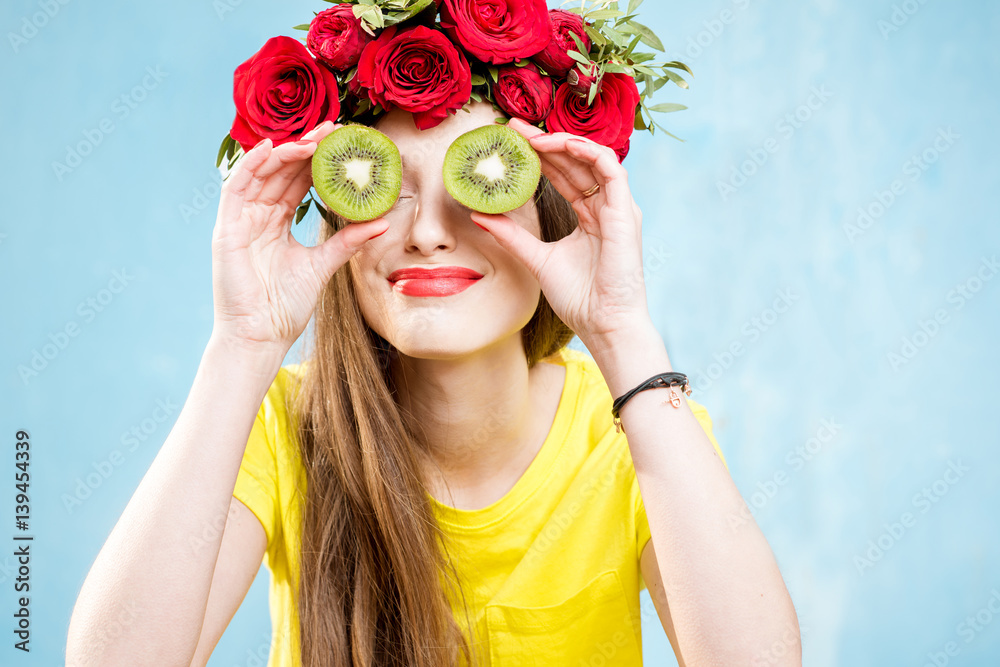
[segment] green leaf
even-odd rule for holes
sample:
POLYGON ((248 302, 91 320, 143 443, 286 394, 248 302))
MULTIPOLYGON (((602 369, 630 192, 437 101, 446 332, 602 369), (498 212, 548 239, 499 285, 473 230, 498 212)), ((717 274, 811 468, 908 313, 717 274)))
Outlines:
POLYGON ((680 104, 672 103, 663 103, 648 107, 649 111, 665 113, 673 112, 687 109, 688 107, 680 104))
POLYGON ((648 128, 643 117, 642 112, 642 108, 641 106, 637 109, 634 124, 634 130, 647 130, 648 128))
MULTIPOLYGON (((627 48, 624 54, 625 57, 630 57, 634 50, 641 40, 641 36, 635 36, 627 48)), ((651 54, 650 57, 654 57, 651 54)))
POLYGON ((672 61, 664 64, 662 67, 667 68, 681 69, 687 72, 692 76, 694 76, 693 72, 685 63, 677 61, 672 61))
POLYGON ((634 67, 636 71, 641 72, 645 74, 655 75, 655 71, 643 65, 636 64, 634 67))
POLYGON ((306 214, 310 206, 310 202, 306 202, 297 207, 295 215, 294 223, 298 224, 306 214))
POLYGON ((570 31, 569 33, 575 44, 578 52, 583 53, 587 52, 585 45, 581 38, 577 35, 575 31, 570 31))
POLYGON ((479 74, 473 73, 471 76, 471 84, 475 86, 486 85, 486 78, 479 74))
POLYGON ((634 65, 635 64, 646 62, 656 57, 655 54, 647 53, 638 53, 628 56, 634 65))
POLYGON ((597 93, 599 80, 591 84, 588 96, 587 106, 591 106, 595 98, 597 93))
MULTIPOLYGON (((585 31, 590 38, 592 43, 601 46, 606 45, 607 40, 603 34, 590 26, 585 26, 585 31)), ((582 43, 580 41, 579 48, 581 53, 584 51, 582 43)), ((570 34, 575 36, 575 32, 570 34)))
POLYGON ((597 20, 609 19, 624 16, 623 12, 616 10, 607 9, 605 10, 599 10, 586 13, 586 19, 597 20))
POLYGON ((676 136, 665 129, 661 126, 655 123, 655 121, 652 123, 655 128, 659 129, 666 134, 671 137, 679 141, 684 142, 684 140, 676 136))
POLYGON ((496 123, 504 125, 508 123, 509 122, 509 118, 505 117, 498 117, 494 119, 496 123))
POLYGON ((662 74, 675 83, 678 87, 686 89, 688 88, 687 82, 679 75, 672 71, 668 69, 664 69, 662 74))
POLYGON ((308 31, 310 27, 310 24, 301 24, 299 25, 293 26, 293 29, 300 30, 308 31))
POLYGON ((483 101, 481 95, 475 92, 471 92, 469 97, 475 101, 479 102, 483 101))
POLYGON ((642 4, 643 0, 630 0, 626 12, 627 14, 631 14, 638 9, 638 7, 642 4))
POLYGON ((515 67, 519 67, 519 68, 527 66, 530 62, 526 59, 517 59, 514 63, 515 67))
POLYGON ((489 66, 488 70, 491 77, 495 83, 498 82, 498 68, 494 66, 489 66))
POLYGON ((619 29, 623 32, 628 32, 639 35, 644 44, 659 51, 665 51, 662 43, 652 30, 646 26, 635 21, 629 21, 626 25, 619 29))
POLYGON ((567 53, 572 59, 581 64, 589 66, 591 62, 587 57, 583 56, 580 52, 573 50, 568 50, 567 53))
POLYGON ((218 153, 216 166, 217 168, 220 166, 229 146, 229 144, 232 140, 231 136, 227 133, 221 144, 220 148, 218 153))
POLYGON ((609 62, 604 66, 605 71, 614 73, 627 74, 632 76, 632 68, 621 65, 617 63, 609 62))

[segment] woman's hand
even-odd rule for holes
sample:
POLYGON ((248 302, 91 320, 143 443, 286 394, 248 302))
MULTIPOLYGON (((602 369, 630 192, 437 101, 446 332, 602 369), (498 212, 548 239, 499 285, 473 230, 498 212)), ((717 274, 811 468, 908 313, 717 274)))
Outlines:
POLYGON ((275 147, 266 139, 242 156, 222 188, 219 211, 212 240, 214 320, 213 336, 229 342, 274 350, 283 356, 303 331, 316 306, 320 290, 365 242, 387 230, 388 225, 384 218, 358 224, 349 224, 318 247, 305 247, 293 238, 291 228, 294 212, 311 187, 311 158, 319 141, 341 125, 326 121, 300 140, 275 147))
POLYGON ((545 243, 505 215, 472 214, 473 220, 487 229, 499 243, 526 266, 538 280, 543 293, 556 314, 585 341, 609 337, 649 321, 642 270, 641 231, 641 213, 632 196, 627 180, 628 175, 613 150, 587 139, 563 132, 547 133, 516 118, 508 124, 529 140, 541 158, 543 173, 551 183, 572 205, 579 219, 579 226, 571 234, 555 242, 545 243), (596 184, 601 185, 597 193, 585 198, 582 194, 596 184))

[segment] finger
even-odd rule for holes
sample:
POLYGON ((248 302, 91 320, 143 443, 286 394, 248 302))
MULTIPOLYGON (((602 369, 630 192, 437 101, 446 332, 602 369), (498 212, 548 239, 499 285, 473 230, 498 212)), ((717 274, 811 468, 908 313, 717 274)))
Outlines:
POLYGON ((297 177, 291 182, 279 201, 277 203, 281 210, 281 214, 277 218, 290 229, 292 222, 292 212, 296 210, 308 192, 312 184, 312 178, 311 169, 304 167, 297 177))
POLYGON ((539 280, 545 263, 551 252, 551 245, 540 240, 523 227, 515 222, 505 215, 494 215, 473 211, 471 217, 475 223, 485 228, 502 247, 525 265, 535 278, 539 280))
POLYGON ((270 139, 264 139, 239 159, 232 172, 221 188, 220 203, 218 219, 223 226, 239 219, 246 199, 246 191, 253 179, 255 171, 259 168, 270 155, 272 148, 272 143, 270 139))
POLYGON ((597 180, 609 206, 622 212, 631 211, 633 202, 627 179, 628 175, 626 170, 621 164, 613 150, 590 141, 578 138, 566 141, 568 152, 582 162, 586 163, 597 180))
POLYGON ((248 199, 265 205, 272 205, 278 201, 288 186, 297 176, 301 167, 308 164, 319 142, 339 126, 331 121, 325 121, 296 141, 284 143, 276 147, 270 157, 257 171, 258 183, 250 183, 248 199))
MULTIPOLYGON (((594 185, 596 179, 589 164, 577 158, 566 146, 573 141, 591 141, 568 133, 557 133, 559 134, 541 135, 531 140, 532 145, 540 155, 545 155, 553 165, 557 166, 565 175, 567 179, 578 193, 585 191, 594 185)), ((571 201, 577 197, 570 197, 571 201)))
POLYGON ((347 225, 321 244, 310 249, 309 255, 314 270, 325 284, 341 266, 347 263, 350 259, 364 244, 388 230, 389 224, 385 218, 378 218, 374 220, 361 223, 351 223, 347 225))

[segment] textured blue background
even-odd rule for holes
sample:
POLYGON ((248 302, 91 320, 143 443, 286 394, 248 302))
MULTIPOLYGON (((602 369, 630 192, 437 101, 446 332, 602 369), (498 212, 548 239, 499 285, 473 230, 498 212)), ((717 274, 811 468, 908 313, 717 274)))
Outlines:
MULTIPOLYGON (((625 164, 642 210, 650 307, 677 367, 693 376, 735 478, 771 543, 799 612, 807 665, 923 665, 951 641, 959 651, 949 665, 995 665, 1000 651, 1000 619, 984 608, 1000 587, 1000 536, 994 514, 1000 504, 996 370, 1000 279, 980 281, 976 272, 1000 250, 996 203, 1000 6, 990 2, 819 0, 800 2, 654 0, 643 6, 643 19, 696 74, 689 91, 664 87, 653 102, 682 102, 691 110, 660 117, 684 142, 638 132, 625 164), (873 210, 872 222, 850 234, 860 207, 873 210), (969 470, 944 482, 950 463, 969 470), (791 305, 771 311, 780 291, 791 305)), ((152 420, 157 400, 182 404, 211 329, 210 240, 217 202, 216 150, 232 119, 232 70, 273 34, 286 34, 325 5, 317 1, 210 0, 156 3, 68 1, 46 18, 43 1, 14 0, 0 8, 4 207, 0 227, 2 467, 12 471, 15 430, 30 428, 32 439, 32 653, 12 650, 13 557, 0 555, 0 659, 4 664, 61 665, 70 610, 86 572, 169 430, 177 411, 163 424, 152 420), (148 432, 79 507, 68 510, 61 499, 123 445, 122 434, 135 426, 148 432), (23 381, 16 370, 71 322, 80 329, 37 376, 23 381), (104 121, 99 144, 67 173, 52 167, 104 121), (105 292, 117 270, 129 281, 119 293, 105 292)), ((263 569, 212 658, 212 665, 262 665, 268 642, 267 573, 263 569)), ((645 593, 644 646, 648 664, 673 663, 672 653, 645 593)), ((12 474, 3 471, 2 521, 13 521, 12 474)))

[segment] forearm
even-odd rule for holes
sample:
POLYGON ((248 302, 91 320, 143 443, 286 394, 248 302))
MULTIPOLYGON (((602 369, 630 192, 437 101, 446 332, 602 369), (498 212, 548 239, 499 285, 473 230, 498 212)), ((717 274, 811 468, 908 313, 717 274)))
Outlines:
MULTIPOLYGON (((789 646, 780 664, 799 664, 798 628, 795 611, 769 545, 756 523, 751 520, 733 530, 731 518, 745 515, 745 503, 719 456, 685 399, 677 409, 668 402, 670 389, 660 388, 640 391, 619 412, 631 453, 678 644, 688 665, 750 664, 793 631, 796 646, 789 646)), ((655 374, 673 370, 660 334, 651 325, 630 327, 624 335, 588 343, 615 399, 655 374)))
POLYGON ((206 348, 190 392, 174 426, 97 557, 83 585, 70 620, 66 657, 70 665, 188 664, 198 640, 236 478, 255 415, 281 363, 280 355, 240 352, 213 338, 206 348))

